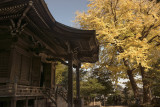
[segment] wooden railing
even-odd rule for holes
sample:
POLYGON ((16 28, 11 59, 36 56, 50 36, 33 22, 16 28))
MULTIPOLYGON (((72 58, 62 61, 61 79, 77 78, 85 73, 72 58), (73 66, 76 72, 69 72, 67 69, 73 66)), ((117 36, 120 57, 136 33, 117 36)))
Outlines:
POLYGON ((14 84, 10 84, 6 85, 0 86, 0 97, 13 96, 43 96, 43 91, 42 93, 43 89, 43 88, 31 86, 26 86, 14 84))
POLYGON ((43 89, 44 88, 39 87, 29 86, 18 85, 17 87, 16 96, 43 96, 43 91, 42 93, 43 89))
POLYGON ((48 98, 49 99, 56 105, 57 95, 61 96, 67 103, 67 90, 61 86, 57 86, 56 91, 54 89, 46 88, 38 87, 30 86, 18 85, 15 83, 16 84, 11 84, 0 86, 0 97, 9 97, 24 96, 43 96, 48 98))
POLYGON ((67 91, 64 87, 60 86, 57 86, 56 92, 58 96, 59 94, 67 103, 67 91))
POLYGON ((47 98, 51 100, 53 104, 54 103, 57 107, 57 100, 56 102, 57 98, 56 94, 54 90, 49 88, 45 88, 45 90, 43 90, 43 94, 47 96, 47 98))
POLYGON ((14 85, 12 84, 8 84, 10 85, 6 85, 0 86, 0 96, 11 96, 15 95, 14 85))

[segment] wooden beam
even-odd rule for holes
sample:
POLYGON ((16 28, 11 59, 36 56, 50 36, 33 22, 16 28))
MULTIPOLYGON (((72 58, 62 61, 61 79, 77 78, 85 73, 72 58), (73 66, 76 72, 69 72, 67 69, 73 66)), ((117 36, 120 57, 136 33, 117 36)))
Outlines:
POLYGON ((46 58, 46 60, 51 61, 58 61, 62 63, 63 64, 68 66, 70 64, 67 63, 63 60, 59 58, 46 58))

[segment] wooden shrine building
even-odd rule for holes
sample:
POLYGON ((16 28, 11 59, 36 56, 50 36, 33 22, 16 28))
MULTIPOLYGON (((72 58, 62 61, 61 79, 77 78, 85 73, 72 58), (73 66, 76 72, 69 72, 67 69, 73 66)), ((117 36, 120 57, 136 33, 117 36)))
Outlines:
POLYGON ((95 63, 98 59, 98 54, 99 48, 95 33, 95 31, 81 30, 69 27, 62 24, 58 22, 54 19, 49 11, 47 6, 43 0, 0 0, 0 107, 62 107, 66 106, 59 106, 59 103, 57 101, 57 96, 61 96, 65 99, 67 103, 66 107, 73 107, 73 79, 72 81, 73 70, 72 72, 73 66, 77 71, 77 104, 75 104, 75 107, 81 107, 80 101, 79 76, 79 69, 82 62, 95 63), (64 64, 68 65, 68 89, 67 93, 60 92, 55 86, 55 69, 56 61, 59 61, 64 64))

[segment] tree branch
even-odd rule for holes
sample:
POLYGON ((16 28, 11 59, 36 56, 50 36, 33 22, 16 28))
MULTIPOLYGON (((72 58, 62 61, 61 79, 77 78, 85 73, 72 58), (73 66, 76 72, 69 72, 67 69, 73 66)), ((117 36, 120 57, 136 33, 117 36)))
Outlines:
POLYGON ((155 37, 160 37, 159 35, 157 35, 155 36, 148 41, 147 43, 149 43, 153 42, 153 39, 157 38, 155 37))
POLYGON ((148 36, 149 33, 154 26, 154 24, 150 25, 150 27, 146 30, 144 29, 146 29, 145 25, 141 34, 142 36, 138 38, 141 40, 141 41, 148 36))

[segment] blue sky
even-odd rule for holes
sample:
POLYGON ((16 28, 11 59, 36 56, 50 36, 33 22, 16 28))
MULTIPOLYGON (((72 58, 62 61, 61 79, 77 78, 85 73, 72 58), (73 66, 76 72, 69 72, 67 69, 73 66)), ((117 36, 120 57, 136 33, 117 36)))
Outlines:
POLYGON ((75 24, 72 22, 74 19, 76 10, 77 11, 86 11, 87 9, 87 4, 89 3, 88 0, 45 0, 47 5, 48 5, 48 7, 54 18, 59 22, 69 26, 73 26, 75 24))

